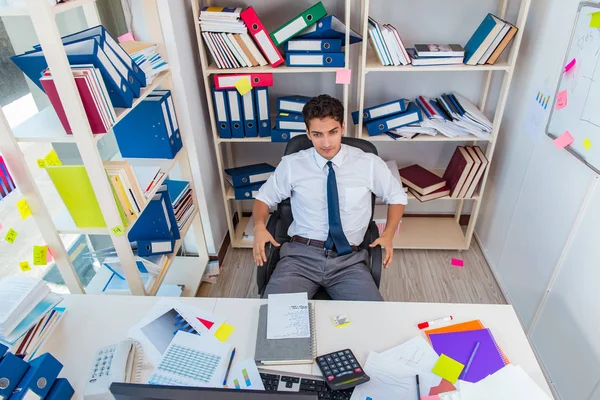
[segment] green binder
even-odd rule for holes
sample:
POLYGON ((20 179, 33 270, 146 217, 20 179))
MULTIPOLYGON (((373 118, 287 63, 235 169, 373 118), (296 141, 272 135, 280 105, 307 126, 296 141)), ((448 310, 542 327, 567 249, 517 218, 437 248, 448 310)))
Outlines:
POLYGON ((277 47, 278 46, 284 43, 308 27, 316 23, 320 19, 326 16, 327 13, 322 3, 319 0, 319 2, 277 29, 270 34, 271 38, 277 47))

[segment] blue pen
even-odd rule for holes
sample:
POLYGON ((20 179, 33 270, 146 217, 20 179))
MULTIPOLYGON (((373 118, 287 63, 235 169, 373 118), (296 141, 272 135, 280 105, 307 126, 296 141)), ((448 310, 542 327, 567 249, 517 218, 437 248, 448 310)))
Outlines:
POLYGON ((225 378, 224 376, 223 386, 226 386, 228 375, 230 371, 235 354, 236 349, 234 348, 232 352, 228 367, 226 371, 225 378))
POLYGON ((461 379, 465 377, 467 374, 480 344, 480 342, 477 342, 474 349, 462 374, 461 375, 461 379))

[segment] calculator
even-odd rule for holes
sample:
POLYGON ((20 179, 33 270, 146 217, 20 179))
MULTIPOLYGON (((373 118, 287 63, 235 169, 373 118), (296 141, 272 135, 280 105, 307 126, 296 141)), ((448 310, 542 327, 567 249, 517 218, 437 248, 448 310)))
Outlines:
POLYGON ((316 361, 324 377, 327 384, 331 390, 342 390, 352 388, 358 385, 369 381, 370 377, 366 374, 350 349, 345 349, 317 357, 316 361))

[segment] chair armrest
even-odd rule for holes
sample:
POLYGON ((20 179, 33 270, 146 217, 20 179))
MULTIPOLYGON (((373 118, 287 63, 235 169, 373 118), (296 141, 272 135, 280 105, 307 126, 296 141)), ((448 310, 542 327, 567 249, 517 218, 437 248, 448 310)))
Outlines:
MULTIPOLYGON (((370 265, 371 273, 375 282, 378 288, 380 286, 381 276, 383 264, 382 263, 382 249, 380 245, 370 249, 370 265)), ((379 231, 374 221, 371 221, 368 228, 367 233, 368 240, 369 244, 374 242, 379 236, 379 231)))
MULTIPOLYGON (((257 280, 258 292, 261 296, 279 259, 279 249, 270 243, 265 244, 265 254, 268 261, 261 266, 257 266, 257 280)), ((274 238, 275 236, 276 227, 280 216, 278 211, 274 211, 267 222, 266 229, 274 238)))

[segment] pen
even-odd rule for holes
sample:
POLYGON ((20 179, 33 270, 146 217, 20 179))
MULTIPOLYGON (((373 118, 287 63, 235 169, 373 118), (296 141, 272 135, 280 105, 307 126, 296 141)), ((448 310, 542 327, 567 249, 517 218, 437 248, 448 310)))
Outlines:
POLYGON ((228 375, 230 371, 235 354, 236 349, 234 347, 231 356, 226 372, 223 382, 223 386, 225 386, 228 378, 228 375))
POLYGON ((416 379, 417 395, 417 400, 420 400, 420 390, 419 377, 420 376, 416 375, 416 379))
POLYGON ((453 317, 452 316, 448 316, 446 317, 440 318, 435 320, 427 321, 418 324, 418 328, 420 329, 424 329, 429 327, 435 324, 452 321, 453 317))
POLYGON ((480 342, 477 342, 473 351, 463 372, 461 375, 461 379, 462 378, 466 377, 467 374, 474 358, 478 349, 479 345, 480 347, 480 342))

